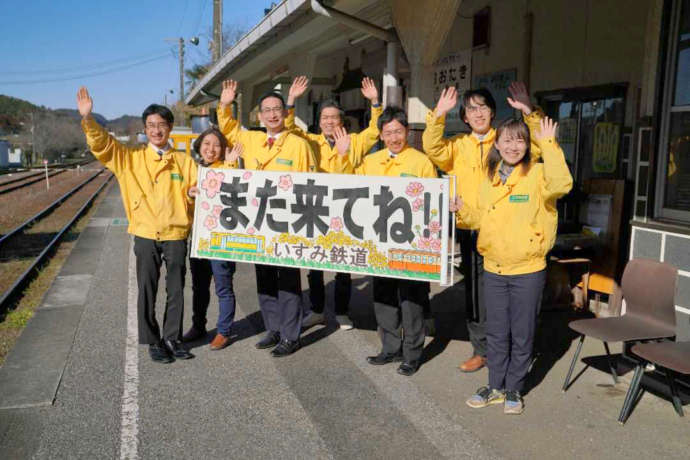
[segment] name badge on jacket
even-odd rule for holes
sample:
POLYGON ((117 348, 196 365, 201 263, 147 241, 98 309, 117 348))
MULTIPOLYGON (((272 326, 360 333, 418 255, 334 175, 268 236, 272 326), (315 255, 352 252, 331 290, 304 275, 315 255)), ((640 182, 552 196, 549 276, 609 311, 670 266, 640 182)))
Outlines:
POLYGON ((529 200, 529 195, 525 194, 523 195, 510 195, 509 200, 509 202, 513 202, 517 203, 528 202, 529 200))

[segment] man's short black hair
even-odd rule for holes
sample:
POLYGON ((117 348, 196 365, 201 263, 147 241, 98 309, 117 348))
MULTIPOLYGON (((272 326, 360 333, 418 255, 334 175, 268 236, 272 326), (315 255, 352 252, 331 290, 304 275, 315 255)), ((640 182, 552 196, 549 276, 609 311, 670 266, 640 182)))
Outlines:
POLYGON ((171 128, 174 123, 174 116, 172 112, 168 107, 156 104, 150 104, 144 111, 142 115, 142 120, 145 125, 147 119, 149 115, 158 114, 168 123, 171 128))
POLYGON ((464 121, 466 114, 466 108, 470 102, 473 98, 477 98, 481 100, 484 104, 490 108, 491 112, 491 118, 493 119, 496 115, 496 104, 495 100, 492 95, 488 89, 481 87, 483 88, 471 89, 466 91, 463 95, 462 101, 462 105, 460 109, 460 118, 464 121))
POLYGON ((279 93, 275 91, 271 91, 264 94, 258 99, 258 105, 260 110, 261 108, 262 102, 267 99, 270 98, 276 98, 280 100, 281 104, 282 107, 285 108, 285 102, 283 96, 279 93))
POLYGON ((396 106, 388 106, 382 113, 378 121, 378 128, 380 132, 381 132, 384 125, 392 121, 396 120, 405 127, 408 128, 408 123, 407 116, 405 110, 400 107, 396 106))
POLYGON ((322 111, 327 108, 334 108, 338 110, 341 122, 345 122, 345 111, 341 107, 339 103, 334 99, 328 99, 323 101, 319 104, 318 111, 318 120, 320 120, 322 111))

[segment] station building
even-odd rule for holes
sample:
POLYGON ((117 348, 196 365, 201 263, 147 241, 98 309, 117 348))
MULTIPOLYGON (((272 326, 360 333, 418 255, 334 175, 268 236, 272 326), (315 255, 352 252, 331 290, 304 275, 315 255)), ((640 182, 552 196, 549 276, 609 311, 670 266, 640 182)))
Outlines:
MULTIPOLYGON (((490 90, 498 102, 497 120, 515 115, 505 101, 510 81, 525 81, 535 102, 560 123, 559 138, 576 182, 574 190, 561 204, 559 231, 563 245, 576 249, 592 239, 572 235, 596 235, 597 255, 588 269, 599 276, 601 287, 592 286, 593 292, 612 293, 605 280, 618 281, 628 258, 649 258, 671 263, 680 270, 675 300, 678 340, 690 340, 690 0, 426 0, 422 1, 402 0, 284 0, 276 6, 212 67, 206 76, 190 92, 185 102, 195 107, 216 102, 222 81, 231 77, 241 84, 236 111, 245 127, 258 126, 256 98, 271 89, 287 92, 293 77, 307 74, 312 80, 311 88, 296 104, 297 123, 304 128, 315 126, 319 101, 336 96, 345 110, 351 130, 361 129, 368 121, 368 108, 358 89, 363 75, 376 79, 385 103, 405 106, 413 129, 410 142, 420 148, 426 112, 433 107, 441 88, 452 84, 461 89, 483 86, 490 90)), ((448 115, 447 135, 467 130, 457 113, 448 115)))

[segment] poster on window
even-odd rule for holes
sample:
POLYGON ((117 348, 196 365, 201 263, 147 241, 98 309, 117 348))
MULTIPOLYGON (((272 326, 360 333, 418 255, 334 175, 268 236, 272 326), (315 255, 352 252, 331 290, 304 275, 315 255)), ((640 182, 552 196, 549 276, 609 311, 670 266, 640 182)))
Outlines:
POLYGON ((200 167, 198 179, 199 195, 196 199, 192 240, 192 257, 225 260, 437 282, 443 285, 451 284, 452 272, 449 268, 449 178, 427 179, 412 177, 386 177, 223 169, 211 169, 200 167))
POLYGON ((593 161, 593 171, 596 173, 612 173, 616 171, 617 161, 617 155, 620 137, 620 125, 616 123, 606 122, 600 122, 595 125, 594 130, 593 161))
MULTIPOLYGON (((471 76, 471 60, 472 54, 471 50, 468 50, 450 54, 438 60, 434 64, 434 93, 433 100, 437 102, 442 91, 446 88, 454 85, 458 91, 460 99, 464 92, 470 88, 471 76)), ((449 111, 446 116, 446 125, 452 129, 458 129, 463 123, 459 115, 460 104, 458 103, 455 108, 449 111)))

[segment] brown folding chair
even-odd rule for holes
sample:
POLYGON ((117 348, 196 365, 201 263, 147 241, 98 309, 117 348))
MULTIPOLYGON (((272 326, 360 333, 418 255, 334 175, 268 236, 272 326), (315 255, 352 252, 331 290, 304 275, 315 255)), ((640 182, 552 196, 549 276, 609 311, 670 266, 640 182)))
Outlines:
POLYGON ((571 384, 570 380, 586 335, 603 341, 614 383, 618 382, 615 365, 609 352, 608 342, 636 342, 674 337, 676 333, 674 299, 677 270, 670 265, 646 259, 634 259, 629 261, 625 269, 621 285, 622 296, 626 303, 626 312, 623 316, 577 320, 570 323, 569 327, 579 333, 581 336, 562 389, 565 393, 571 384))
POLYGON ((658 343, 647 343, 634 345, 631 351, 645 362, 638 362, 620 414, 618 420, 622 425, 626 422, 638 398, 638 394, 643 390, 640 385, 646 363, 646 361, 664 369, 671 392, 673 406, 679 416, 683 417, 682 403, 677 390, 674 379, 674 373, 690 375, 690 342, 662 342, 658 343))

